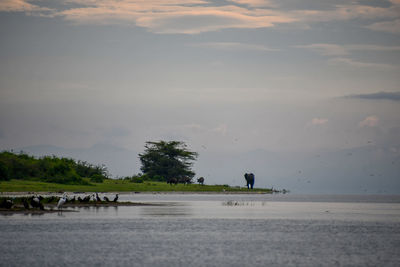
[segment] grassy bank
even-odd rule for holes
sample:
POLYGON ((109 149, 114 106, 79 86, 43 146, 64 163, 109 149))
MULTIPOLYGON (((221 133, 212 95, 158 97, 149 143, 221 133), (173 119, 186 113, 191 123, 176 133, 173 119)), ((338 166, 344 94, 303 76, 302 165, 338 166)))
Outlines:
POLYGON ((70 185, 24 180, 13 180, 0 182, 0 192, 59 192, 63 191, 76 192, 225 192, 241 192, 245 193, 249 192, 260 193, 271 193, 271 189, 257 188, 252 190, 242 187, 232 187, 225 185, 200 185, 196 184, 184 185, 185 184, 170 185, 164 182, 160 182, 146 181, 142 183, 134 183, 124 180, 117 180, 107 179, 102 183, 92 183, 92 185, 70 185))

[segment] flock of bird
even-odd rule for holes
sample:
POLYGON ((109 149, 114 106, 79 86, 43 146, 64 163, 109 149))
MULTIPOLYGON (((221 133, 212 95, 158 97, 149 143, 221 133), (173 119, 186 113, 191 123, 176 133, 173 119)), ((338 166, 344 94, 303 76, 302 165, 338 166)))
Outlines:
MULTIPOLYGON (((101 202, 117 202, 119 197, 117 193, 112 201, 105 195, 102 200, 97 193, 86 196, 82 198, 79 196, 77 199, 74 195, 71 199, 65 192, 62 197, 58 199, 58 197, 54 196, 45 199, 48 204, 49 203, 55 202, 58 200, 57 205, 57 209, 62 210, 63 205, 67 203, 83 203, 96 202, 94 203, 101 202)), ((30 197, 23 197, 21 200, 23 205, 25 209, 35 208, 39 208, 40 210, 44 210, 43 200, 45 198, 39 195, 35 195, 30 197)), ((14 204, 14 199, 2 199, 0 202, 0 208, 11 209, 14 204)))

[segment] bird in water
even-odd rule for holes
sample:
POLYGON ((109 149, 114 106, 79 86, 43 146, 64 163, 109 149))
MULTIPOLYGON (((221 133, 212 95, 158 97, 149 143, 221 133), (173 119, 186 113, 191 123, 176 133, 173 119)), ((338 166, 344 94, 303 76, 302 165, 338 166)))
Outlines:
POLYGON ((67 196, 64 194, 62 198, 61 197, 57 204, 57 208, 62 210, 62 206, 66 203, 67 199, 67 196))
POLYGON ((113 201, 113 202, 117 202, 118 200, 118 195, 117 193, 113 201))

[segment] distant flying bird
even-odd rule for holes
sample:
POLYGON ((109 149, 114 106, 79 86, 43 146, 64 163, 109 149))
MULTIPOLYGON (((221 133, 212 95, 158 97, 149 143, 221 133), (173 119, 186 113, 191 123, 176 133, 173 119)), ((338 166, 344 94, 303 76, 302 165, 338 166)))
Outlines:
POLYGON ((118 194, 117 193, 113 201, 113 202, 117 202, 118 198, 118 194))

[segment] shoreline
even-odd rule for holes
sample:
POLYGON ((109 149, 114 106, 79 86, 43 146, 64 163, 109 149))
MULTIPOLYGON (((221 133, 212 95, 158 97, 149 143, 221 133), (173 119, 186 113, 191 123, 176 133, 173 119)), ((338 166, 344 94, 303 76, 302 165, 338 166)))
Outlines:
POLYGON ((110 192, 92 191, 84 191, 80 192, 76 191, 75 192, 71 191, 56 192, 48 191, 17 191, 15 192, 0 192, 0 196, 10 196, 10 195, 14 196, 35 195, 33 194, 56 196, 64 194, 64 193, 72 195, 75 194, 91 194, 95 193, 106 194, 117 194, 121 195, 140 194, 150 194, 148 195, 155 194, 220 194, 225 195, 236 194, 234 195, 241 194, 271 194, 284 193, 282 192, 274 192, 252 191, 237 191, 239 192, 231 191, 227 191, 223 192, 219 191, 146 191, 142 192, 138 191, 114 191, 110 192))

